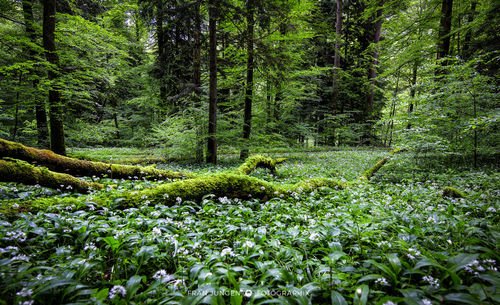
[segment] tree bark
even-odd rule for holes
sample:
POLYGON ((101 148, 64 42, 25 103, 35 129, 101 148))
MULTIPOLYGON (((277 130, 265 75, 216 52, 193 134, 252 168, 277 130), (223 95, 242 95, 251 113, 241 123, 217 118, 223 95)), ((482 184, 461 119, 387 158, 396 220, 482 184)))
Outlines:
POLYGON ((163 21, 164 16, 163 9, 163 0, 156 0, 156 27, 157 45, 158 51, 157 49, 158 58, 157 60, 159 72, 159 76, 160 85, 159 83, 160 91, 160 100, 165 103, 167 93, 166 92, 166 88, 163 77, 165 72, 165 66, 164 62, 165 60, 164 56, 165 46, 164 42, 163 21))
MULTIPOLYGON (((49 148, 49 140, 48 142, 49 135, 47 121, 47 117, 45 109, 45 104, 43 100, 38 99, 35 93, 35 115, 37 126, 37 142, 39 147, 44 148, 49 148)), ((25 30, 28 37, 31 43, 36 44, 36 34, 34 26, 33 4, 32 0, 23 0, 22 2, 23 14, 25 26, 25 30)), ((36 52, 30 48, 28 52, 30 60, 35 60, 36 52)), ((35 90, 38 86, 39 81, 35 78, 32 83, 35 90)), ((37 72, 33 71, 35 73, 37 72)))
POLYGON ((58 76, 58 72, 54 70, 59 68, 59 58, 56 52, 55 40, 56 12, 56 0, 43 0, 43 46, 45 50, 45 54, 48 62, 52 65, 48 72, 48 79, 51 83, 49 91, 49 100, 50 138, 50 146, 53 151, 64 156, 66 153, 63 119, 63 111, 60 90, 56 84, 58 76))
MULTIPOLYGON (((452 16, 453 0, 443 0, 442 3, 440 25, 438 34, 437 51, 437 60, 447 57, 449 55, 450 41, 450 36, 452 16)), ((441 65, 445 66, 448 64, 444 60, 441 65)))
MULTIPOLYGON (((412 112, 413 114, 414 109, 414 105, 413 101, 415 97, 416 91, 417 76, 418 68, 418 62, 416 59, 413 64, 412 73, 412 77, 410 91, 410 101, 408 110, 408 114, 411 115, 412 112)), ((411 129, 411 121, 409 121, 407 125, 407 129, 411 129)))
POLYGON ((380 40, 381 30, 383 20, 382 15, 382 7, 385 1, 381 1, 377 12, 376 30, 374 38, 375 50, 373 55, 373 59, 369 73, 369 79, 371 83, 370 87, 370 91, 368 103, 366 117, 370 116, 373 109, 374 97, 375 82, 379 51, 378 50, 378 44, 380 40))
MULTIPOLYGON (((462 56, 465 60, 470 58, 470 54, 469 53, 472 37, 472 29, 469 29, 466 33, 464 38, 462 50, 462 56)), ((468 24, 472 23, 474 19, 474 16, 477 4, 477 1, 473 1, 471 4, 471 7, 468 18, 468 24)))
POLYGON ((333 106, 335 109, 336 105, 338 92, 338 74, 340 67, 340 39, 342 28, 342 0, 337 0, 336 19, 336 38, 335 47, 334 60, 333 81, 332 85, 333 91, 333 106))
POLYGON ((247 3, 246 13, 247 29, 246 46, 247 44, 247 68, 246 79, 245 98, 244 111, 243 134, 243 148, 240 154, 240 159, 244 160, 248 157, 249 153, 252 113, 254 79, 254 0, 248 0, 247 3))
POLYGON ((49 150, 42 150, 26 146, 19 143, 0 139, 0 157, 7 157, 19 159, 30 163, 43 165, 54 171, 68 173, 72 175, 85 176, 107 176, 111 178, 123 178, 125 179, 144 178, 152 180, 157 179, 174 179, 191 178, 196 176, 192 174, 175 172, 167 170, 159 170, 151 166, 146 167, 126 165, 110 164, 99 162, 95 162, 71 158, 56 154, 49 150))
MULTIPOLYGON (((200 8, 200 4, 197 2, 194 7, 194 33, 193 38, 194 42, 193 55, 193 71, 194 99, 194 104, 197 109, 201 107, 201 44, 201 23, 200 8)), ((203 143, 204 143, 200 127, 195 128, 197 131, 198 144, 196 147, 195 155, 195 159, 198 163, 203 161, 203 143)))
POLYGON ((208 132, 207 151, 206 162, 216 164, 217 162, 217 151, 216 134, 217 118, 216 114, 217 108, 217 51, 216 46, 217 42, 216 29, 216 0, 208 0, 209 22, 209 79, 209 109, 208 132))

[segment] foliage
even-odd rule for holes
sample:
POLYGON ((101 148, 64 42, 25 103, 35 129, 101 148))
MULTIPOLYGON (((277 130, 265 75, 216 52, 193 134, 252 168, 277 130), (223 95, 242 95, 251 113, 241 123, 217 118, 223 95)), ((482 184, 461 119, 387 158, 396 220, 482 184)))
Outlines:
MULTIPOLYGON (((390 302, 437 303, 442 302, 472 304, 498 302, 499 258, 496 248, 499 242, 498 195, 499 176, 495 169, 450 169, 440 166, 418 167, 409 153, 395 154, 393 159, 373 176, 373 183, 361 184, 356 188, 299 194, 286 200, 277 198, 266 201, 220 198, 209 196, 194 202, 180 199, 178 204, 171 207, 147 204, 123 210, 102 207, 101 202, 95 202, 97 193, 83 199, 85 206, 76 206, 69 193, 55 191, 62 203, 37 214, 22 213, 15 216, 1 216, 0 241, 1 297, 9 303, 33 300, 41 304, 84 303, 141 303, 198 304, 210 302, 217 304, 255 304, 264 302, 317 304, 324 303, 343 304, 347 302, 382 304, 390 302), (468 193, 466 198, 442 198, 441 189, 450 184, 468 193)), ((261 169, 252 174, 282 181, 302 179, 316 175, 331 175, 334 171, 342 178, 359 177, 364 167, 348 161, 350 157, 361 164, 371 164, 385 153, 374 151, 340 151, 330 153, 292 154, 273 176, 261 169)), ((117 185, 115 192, 154 187, 158 182, 101 178, 100 183, 117 185)), ((33 187, 2 185, 0 196, 27 198, 43 195, 33 193, 33 187)), ((176 166, 176 170, 188 170, 192 168, 176 166)), ((218 169, 205 166, 204 172, 218 169)))

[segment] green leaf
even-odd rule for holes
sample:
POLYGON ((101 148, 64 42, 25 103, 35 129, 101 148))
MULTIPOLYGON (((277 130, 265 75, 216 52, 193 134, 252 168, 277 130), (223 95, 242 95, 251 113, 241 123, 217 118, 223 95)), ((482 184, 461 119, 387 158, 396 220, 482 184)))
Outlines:
POLYGON ((445 300, 454 302, 455 303, 467 304, 476 305, 481 303, 481 301, 477 298, 469 294, 461 293, 450 293, 452 294, 445 295, 444 298, 445 300))
POLYGON ((109 237, 104 237, 103 240, 109 245, 112 250, 113 251, 114 251, 120 246, 120 242, 113 237, 111 236, 107 236, 109 237))
POLYGON ((336 291, 332 291, 331 294, 331 301, 332 305, 346 305, 348 304, 344 297, 338 292, 336 291))
POLYGON ((127 293, 129 297, 133 297, 141 286, 141 281, 144 278, 138 275, 133 275, 127 282, 126 287, 127 293))
POLYGON ((369 291, 369 286, 365 284, 364 284, 360 286, 355 290, 355 293, 353 305, 366 305, 367 303, 369 291))

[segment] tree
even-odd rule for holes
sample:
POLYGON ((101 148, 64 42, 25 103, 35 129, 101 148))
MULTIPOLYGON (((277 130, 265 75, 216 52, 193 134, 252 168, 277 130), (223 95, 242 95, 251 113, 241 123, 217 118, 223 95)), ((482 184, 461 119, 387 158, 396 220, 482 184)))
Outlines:
POLYGON ((244 148, 241 150, 240 159, 247 159, 249 152, 249 143, 251 131, 252 109, 253 92, 254 82, 254 4, 254 0, 248 0, 246 4, 246 13, 247 29, 246 36, 247 58, 247 68, 246 77, 245 96, 244 111, 243 134, 243 142, 244 148))
MULTIPOLYGON (((440 23, 439 28, 437 42, 437 60, 443 59, 449 55, 450 43, 451 35, 450 37, 452 17, 453 4, 453 0, 443 0, 442 2, 440 23)), ((441 65, 446 66, 446 60, 443 60, 441 65)), ((436 70, 436 74, 440 73, 439 70, 436 70)))
MULTIPOLYGON (((35 108, 37 128, 37 138, 38 146, 45 148, 49 147, 49 142, 48 140, 49 136, 47 122, 47 117, 45 107, 45 102, 39 98, 36 93, 34 97, 35 101, 35 108)), ((30 40, 33 45, 37 43, 35 28, 34 29, 35 23, 33 12, 33 4, 32 0, 22 0, 22 6, 26 33, 30 40)), ((29 56, 29 60, 35 61, 37 59, 35 57, 36 53, 31 47, 28 51, 29 56)), ((33 78, 33 88, 36 89, 39 82, 38 78, 33 78)))
POLYGON ((216 140, 217 120, 217 46, 217 38, 216 33, 217 27, 216 22, 216 14, 217 10, 216 5, 216 0, 208 0, 209 26, 209 78, 209 112, 208 123, 207 154, 206 159, 208 163, 217 164, 217 144, 216 140))
POLYGON ((63 118, 63 110, 60 90, 57 84, 58 75, 59 59, 58 55, 56 51, 55 40, 56 16, 56 0, 44 0, 43 5, 43 44, 47 61, 52 65, 48 71, 48 79, 51 83, 50 86, 48 103, 49 105, 50 131, 50 147, 54 152, 63 155, 67 154, 66 153, 63 118))

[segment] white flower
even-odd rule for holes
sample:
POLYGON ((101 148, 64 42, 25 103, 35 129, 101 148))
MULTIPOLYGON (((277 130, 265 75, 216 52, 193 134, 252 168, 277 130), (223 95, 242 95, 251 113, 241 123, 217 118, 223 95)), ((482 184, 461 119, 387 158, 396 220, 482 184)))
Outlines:
POLYGON ((439 286, 439 282, 436 278, 435 280, 432 276, 425 276, 424 275, 423 280, 427 281, 430 285, 431 287, 435 288, 439 288, 440 284, 439 286))
POLYGON ((176 278, 175 277, 175 276, 167 273, 164 269, 157 271, 153 276, 153 278, 162 282, 168 282, 176 278))
POLYGON ((84 248, 84 251, 89 251, 87 250, 93 251, 97 250, 97 248, 93 242, 90 242, 89 244, 88 242, 84 248))
POLYGON ((415 249, 409 248, 408 251, 407 255, 410 259, 414 260, 416 256, 420 256, 421 252, 415 249))
POLYGON ((29 262, 29 257, 25 255, 21 254, 16 256, 15 256, 11 259, 13 260, 17 260, 29 262))
POLYGON ((163 198, 165 199, 169 198, 169 195, 167 194, 163 194, 163 198))
POLYGON ((254 245, 255 244, 251 241, 246 241, 243 245, 243 247, 250 248, 252 248, 254 245))
POLYGON ((311 240, 312 241, 318 241, 319 239, 319 235, 320 237, 319 233, 315 232, 313 233, 309 236, 310 241, 311 240))
POLYGON ((180 197, 176 197, 176 200, 179 205, 182 201, 182 198, 180 197))
POLYGON ((22 302, 21 301, 17 304, 21 305, 32 305, 34 304, 34 300, 30 300, 22 302))
POLYGON ((23 289, 15 294, 18 296, 25 297, 29 297, 31 296, 33 292, 32 289, 25 288, 21 288, 23 289))
POLYGON ((6 237, 4 237, 4 239, 9 240, 15 240, 19 242, 24 242, 26 239, 26 234, 23 232, 19 232, 13 231, 11 232, 7 232, 6 237))
POLYGON ((383 305, 396 305, 398 304, 391 301, 386 301, 388 302, 383 303, 383 305))
POLYGON ((155 227, 151 230, 153 231, 153 235, 156 235, 161 236, 162 234, 162 232, 159 228, 155 227))
POLYGON ((390 286, 390 285, 387 281, 385 277, 381 277, 383 278, 379 278, 374 282, 379 284, 381 285, 388 286, 390 286))
POLYGON ((109 293, 109 298, 112 299, 116 296, 116 294, 122 295, 120 296, 123 297, 126 295, 126 291, 125 287, 124 287, 120 285, 117 285, 113 286, 109 293))
POLYGON ((428 299, 423 299, 422 302, 423 305, 432 305, 432 302, 428 299))
POLYGON ((264 191, 265 189, 264 185, 263 187, 262 185, 261 190, 264 191))
POLYGON ((227 255, 231 256, 235 256, 235 255, 231 248, 229 247, 225 248, 221 251, 221 256, 223 256, 223 257, 227 255))

